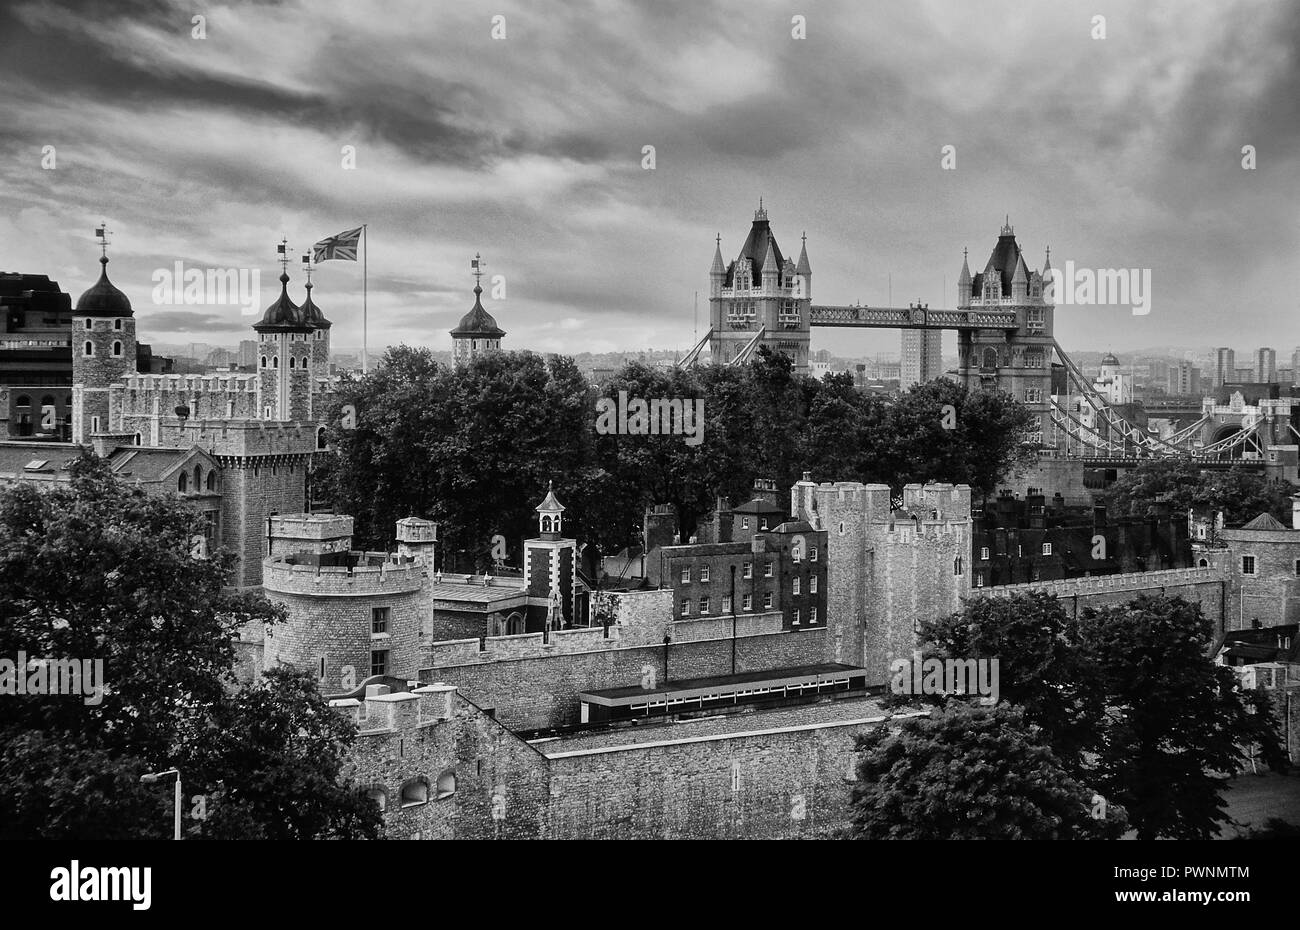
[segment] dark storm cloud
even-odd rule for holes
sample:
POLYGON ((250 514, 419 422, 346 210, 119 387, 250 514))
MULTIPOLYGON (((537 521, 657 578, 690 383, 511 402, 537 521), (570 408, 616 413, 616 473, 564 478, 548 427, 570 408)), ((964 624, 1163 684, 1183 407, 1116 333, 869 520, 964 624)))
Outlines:
MULTIPOLYGON (((792 9, 749 3, 390 3, 324 2, 234 3, 209 10, 207 40, 190 40, 191 6, 166 2, 30 4, 0 8, 0 115, 8 129, 0 140, 0 263, 88 284, 96 272, 88 228, 104 216, 116 227, 114 279, 131 294, 147 293, 150 272, 175 260, 258 268, 273 282, 274 242, 287 235, 295 252, 341 229, 370 222, 370 332, 445 347, 445 331, 472 303, 468 261, 477 250, 509 282, 510 298, 492 306, 516 347, 548 341, 573 349, 689 343, 694 291, 705 290, 715 230, 728 260, 738 251, 761 193, 784 251, 794 254, 806 228, 818 301, 886 300, 951 298, 964 244, 982 264, 1008 212, 1036 268, 1046 245, 1085 262, 1154 268, 1157 307, 1148 319, 1103 309, 1058 313, 1063 342, 1155 343, 1171 330, 1208 344, 1243 332, 1223 314, 1223 291, 1249 296, 1250 331, 1292 339, 1296 138, 1300 128, 1300 8, 1259 1, 1114 6, 1104 42, 1090 38, 1091 3, 821 2, 807 6, 807 41, 790 38, 792 9), (45 144, 59 146, 59 170, 39 169, 45 144), (1257 146, 1259 170, 1242 171, 1240 148, 1257 146), (940 146, 956 146, 958 170, 940 169, 940 146), (506 15, 509 39, 491 40, 491 18, 506 15), (641 170, 642 146, 657 146, 656 171, 641 170), (356 147, 356 171, 341 167, 343 146, 356 147)), ((360 343, 360 269, 333 262, 316 276, 341 344, 360 343)), ((141 326, 217 327, 217 319, 147 311, 141 326)))

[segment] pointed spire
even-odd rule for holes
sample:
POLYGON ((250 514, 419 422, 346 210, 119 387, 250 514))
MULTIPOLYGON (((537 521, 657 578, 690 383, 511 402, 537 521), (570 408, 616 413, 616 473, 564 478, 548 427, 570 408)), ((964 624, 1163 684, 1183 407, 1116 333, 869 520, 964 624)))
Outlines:
POLYGON ((970 284, 972 280, 967 260, 968 249, 963 248, 963 264, 958 281, 958 285, 966 284, 970 284))
POLYGON ((767 251, 762 270, 763 277, 769 274, 779 274, 779 268, 776 262, 775 251, 770 236, 767 245, 767 251))
POLYGON ((1050 257, 1050 246, 1048 246, 1046 250, 1046 258, 1042 273, 1042 277, 1046 280, 1050 275, 1051 268, 1050 257))
POLYGON ((715 253, 710 271, 710 274, 725 274, 725 267, 720 249, 720 233, 716 237, 715 253))
POLYGON ((796 273, 802 275, 810 274, 811 270, 806 249, 806 230, 802 236, 802 246, 796 269, 796 273))
POLYGON ((1028 282, 1028 270, 1022 253, 1017 251, 1017 264, 1012 279, 1013 283, 1028 282))

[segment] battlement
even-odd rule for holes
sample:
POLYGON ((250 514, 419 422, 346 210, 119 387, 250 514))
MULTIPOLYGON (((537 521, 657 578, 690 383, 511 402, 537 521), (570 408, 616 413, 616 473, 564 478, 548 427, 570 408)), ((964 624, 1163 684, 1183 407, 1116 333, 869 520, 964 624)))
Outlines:
POLYGON ((310 422, 251 419, 181 419, 175 415, 158 417, 159 444, 185 447, 196 444, 213 454, 240 457, 263 455, 289 455, 315 452, 317 447, 316 425, 310 422))
POLYGON ((962 522, 971 520, 971 488, 967 485, 953 485, 945 483, 932 483, 923 485, 914 483, 905 486, 903 494, 904 510, 921 514, 923 520, 926 512, 931 514, 931 520, 953 521, 962 522))
POLYGON ((350 550, 353 531, 353 517, 344 515, 324 514, 284 514, 270 517, 271 557, 298 552, 337 552, 350 550))
POLYGON ((1219 582, 1218 573, 1211 566, 1126 573, 1005 585, 972 589, 971 595, 979 597, 1009 597, 1018 593, 1041 591, 1060 597, 1120 591, 1151 591, 1165 587, 1219 582))
POLYGON ((389 560, 386 552, 349 553, 357 558, 356 564, 342 565, 321 565, 318 560, 302 561, 309 553, 268 557, 263 560, 263 588, 267 593, 355 597, 373 594, 413 593, 419 590, 427 578, 427 568, 423 564, 411 562, 398 563, 389 560))
POLYGON ((450 720, 454 713, 454 701, 457 688, 440 682, 419 687, 413 692, 389 693, 386 686, 378 685, 368 688, 364 701, 353 698, 331 700, 330 707, 347 716, 357 725, 361 734, 388 732, 433 725, 450 720))

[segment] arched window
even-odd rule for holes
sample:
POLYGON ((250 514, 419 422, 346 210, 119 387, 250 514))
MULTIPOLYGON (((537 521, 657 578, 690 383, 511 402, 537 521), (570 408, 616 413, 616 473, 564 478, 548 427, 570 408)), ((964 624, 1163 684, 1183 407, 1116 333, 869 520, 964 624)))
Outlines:
POLYGON ((317 428, 317 449, 325 449, 327 446, 327 442, 325 432, 325 427, 322 426, 317 428))
POLYGON ((118 318, 114 320, 114 329, 120 331, 122 328, 122 319, 118 318))
POLYGON ((267 358, 264 356, 260 356, 260 367, 265 368, 267 367, 267 358))
POLYGON ((31 404, 30 396, 22 395, 17 398, 15 406, 18 408, 30 408, 31 404))
POLYGON ((552 522, 549 516, 544 515, 542 518, 541 525, 542 532, 547 533, 552 532, 552 522))
POLYGON ((402 807, 410 807, 424 804, 428 802, 429 783, 425 777, 419 777, 404 784, 401 790, 401 801, 402 807))
POLYGON ((216 469, 209 471, 206 480, 206 489, 209 491, 216 491, 216 469))
POLYGON ((441 800, 447 798, 454 794, 456 790, 456 777, 453 770, 449 769, 438 776, 437 783, 437 792, 436 799, 441 800))
POLYGON ((122 354, 122 343, 119 341, 114 341, 112 347, 113 355, 120 357, 122 354))
POLYGON ((183 493, 188 491, 188 475, 185 471, 181 471, 178 477, 178 484, 177 482, 178 491, 183 493))
POLYGON ((193 472, 193 485, 196 492, 202 489, 201 468, 198 464, 195 464, 193 472))
POLYGON ((994 348, 990 347, 984 350, 983 357, 982 367, 988 369, 997 368, 997 353, 994 348))
POLYGON ((1201 558, 1198 563, 1198 567, 1205 568, 1210 566, 1207 559, 1201 558))
POLYGON ((296 359, 291 356, 290 359, 289 367, 292 369, 296 368, 296 359))
POLYGON ((279 368, 278 361, 279 361, 278 356, 272 359, 272 368, 277 369, 279 368))
POLYGON ((93 356, 94 353, 93 348, 93 343, 90 341, 86 341, 83 348, 83 352, 84 356, 89 357, 93 356))
POLYGON ((85 321, 85 330, 92 330, 92 320, 88 318, 85 321))
POLYGON ((142 445, 142 435, 140 432, 136 432, 134 438, 134 444, 138 446, 142 445))
POLYGON ((377 785, 371 787, 368 792, 369 799, 376 803, 381 813, 386 809, 387 799, 387 791, 383 786, 377 785))

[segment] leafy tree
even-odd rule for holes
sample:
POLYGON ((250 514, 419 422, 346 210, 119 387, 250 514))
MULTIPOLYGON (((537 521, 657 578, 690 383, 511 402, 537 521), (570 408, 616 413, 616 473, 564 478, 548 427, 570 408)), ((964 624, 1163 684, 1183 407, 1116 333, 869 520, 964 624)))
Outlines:
POLYGON ((1157 501, 1167 502, 1173 515, 1178 516, 1190 509, 1211 513, 1223 511, 1225 525, 1240 525, 1265 512, 1290 525, 1291 497, 1297 489, 1287 481, 1270 479, 1241 465, 1226 471, 1202 471, 1194 462, 1178 459, 1161 459, 1145 462, 1124 472, 1106 491, 1103 500, 1111 517, 1147 516, 1157 501))
POLYGON ((1087 609, 1081 617, 1078 631, 1080 648, 1101 673, 1107 696, 1107 717, 1095 766, 1101 794, 1125 807, 1139 838, 1210 839, 1228 819, 1222 793, 1228 775, 1237 771, 1243 758, 1242 744, 1258 743, 1266 760, 1278 768, 1284 763, 1275 725, 1269 713, 1252 713, 1231 669, 1214 664, 1209 656, 1214 628, 1197 605, 1176 597, 1145 595, 1123 605, 1087 609))
MULTIPOLYGON (((237 759, 219 760, 206 720, 257 727, 251 712, 274 705, 279 716, 301 724, 329 711, 314 691, 280 689, 269 703, 257 688, 238 689, 232 677, 235 633, 246 624, 277 622, 282 614, 259 595, 228 593, 223 589, 236 557, 220 551, 208 559, 192 557, 191 539, 203 532, 203 516, 175 497, 155 498, 117 482, 104 461, 87 455, 72 465, 70 483, 41 491, 27 483, 0 490, 0 656, 102 661, 102 695, 11 694, 0 700, 0 837, 118 838, 170 836, 170 795, 139 782, 142 773, 186 765, 207 752, 210 766, 225 772, 228 792, 255 793, 254 782, 330 781, 338 774, 336 760, 355 732, 349 720, 321 731, 309 754, 290 767, 290 745, 297 737, 284 728, 268 732, 237 759)), ((379 817, 371 804, 369 820, 343 785, 310 801, 315 819, 303 821, 320 835, 371 835, 379 817)), ((247 817, 248 835, 279 835, 283 812, 264 807, 247 817)), ((214 790, 195 767, 183 784, 192 795, 214 790)))
POLYGON ((997 659, 999 699, 1022 707, 1027 722, 1041 729, 1046 740, 1063 764, 1077 775, 1082 773, 1085 753, 1097 745, 1106 701, 1097 670, 1074 644, 1075 628, 1056 597, 1045 592, 1026 592, 1003 598, 981 598, 968 600, 960 611, 942 618, 922 622, 918 636, 923 653, 943 659, 997 659))
POLYGON ((930 716, 904 720, 895 734, 883 725, 859 738, 857 780, 851 792, 852 817, 848 837, 859 839, 1088 839, 1117 838, 1124 830, 1124 811, 1117 805, 1107 805, 1104 817, 1093 817, 1093 791, 1075 779, 1055 756, 1037 728, 1027 723, 1022 709, 1004 705, 984 709, 953 700, 930 716))

